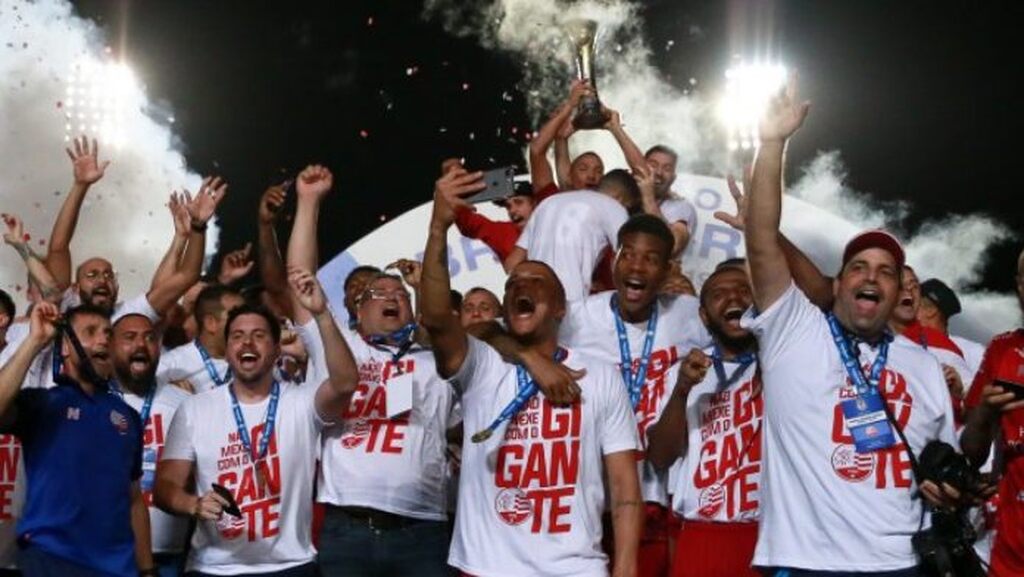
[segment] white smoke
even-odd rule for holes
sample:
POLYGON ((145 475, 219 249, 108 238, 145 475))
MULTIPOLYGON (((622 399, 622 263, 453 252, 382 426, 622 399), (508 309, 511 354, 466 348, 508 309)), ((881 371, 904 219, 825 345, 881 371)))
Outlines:
MULTIPOLYGON (((679 171, 723 170, 729 165, 722 136, 717 127, 709 95, 679 90, 668 82, 651 62, 651 54, 638 17, 638 4, 621 0, 582 0, 571 4, 555 0, 496 0, 476 2, 453 0, 426 0, 424 17, 440 21, 450 34, 475 37, 487 48, 510 52, 523 62, 524 90, 532 119, 538 126, 565 96, 572 73, 571 52, 561 25, 571 18, 587 18, 598 21, 597 88, 603 103, 618 110, 629 133, 642 148, 661 142, 681 152, 679 171)), ((960 292, 965 313, 954 318, 954 329, 971 338, 985 342, 993 333, 1008 329, 1020 320, 1015 296, 968 292, 968 288, 979 279, 987 247, 1011 236, 1005 226, 985 216, 954 216, 924 225, 912 235, 904 234, 909 260, 923 280, 935 275, 960 292)), ((906 202, 879 204, 845 186, 845 173, 837 153, 822 153, 805 168, 800 179, 789 187, 790 192, 836 216, 827 223, 788 210, 784 217, 784 228, 827 274, 837 269, 842 246, 859 229, 885 226, 898 228, 911 206, 906 202)), ((604 160, 606 168, 625 167, 624 158, 612 137, 602 130, 574 134, 572 142, 573 153, 594 149, 604 160)))
MULTIPOLYGON (((74 15, 71 3, 61 0, 0 0, 0 108, 0 211, 22 216, 36 252, 46 253, 39 240, 46 239, 71 182, 71 164, 65 153, 65 123, 63 106, 70 69, 83 58, 101 62, 109 60, 104 33, 94 23, 74 15)), ((112 161, 103 180, 96 184, 86 198, 72 247, 75 265, 94 255, 110 259, 119 273, 122 299, 147 291, 154 270, 172 238, 173 226, 165 204, 171 190, 198 190, 199 176, 189 171, 168 125, 158 118, 141 87, 136 86, 127 93, 123 124, 124 146, 100 142, 100 158, 112 161)), ((14 295, 20 306, 25 304, 25 268, 12 249, 0 249, 0 287, 14 295)), ((215 245, 216 233, 211 227, 209 250, 215 245)))

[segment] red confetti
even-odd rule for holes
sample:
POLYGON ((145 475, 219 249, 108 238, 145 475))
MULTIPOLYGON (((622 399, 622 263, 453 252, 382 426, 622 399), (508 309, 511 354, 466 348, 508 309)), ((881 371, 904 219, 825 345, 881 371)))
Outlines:
POLYGON ((31 240, 31 237, 29 233, 24 233, 23 236, 23 241, 27 242, 31 240))

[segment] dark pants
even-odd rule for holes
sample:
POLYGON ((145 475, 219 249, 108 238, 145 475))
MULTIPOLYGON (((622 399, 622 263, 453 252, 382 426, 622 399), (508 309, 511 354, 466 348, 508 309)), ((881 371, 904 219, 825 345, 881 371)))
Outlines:
POLYGON ((184 568, 186 557, 184 553, 154 553, 153 557, 154 565, 158 571, 159 577, 180 577, 184 572, 184 568))
POLYGON ((893 571, 873 572, 846 572, 824 571, 783 568, 779 568, 761 569, 766 576, 773 577, 923 577, 924 573, 916 567, 906 569, 893 571))
POLYGON ((365 519, 358 519, 335 507, 328 507, 320 534, 319 561, 323 577, 449 577, 454 574, 447 564, 448 551, 450 542, 447 523, 439 521, 408 520, 401 526, 384 529, 373 528, 365 519))
MULTIPOLYGON (((310 562, 293 568, 277 571, 258 573, 247 573, 234 575, 231 577, 319 577, 320 575, 316 562, 310 562)), ((191 571, 186 573, 186 577, 221 577, 196 571, 191 571)))
POLYGON ((30 546, 20 549, 17 560, 20 570, 25 577, 104 577, 104 573, 72 562, 63 558, 45 552, 37 547, 30 546))

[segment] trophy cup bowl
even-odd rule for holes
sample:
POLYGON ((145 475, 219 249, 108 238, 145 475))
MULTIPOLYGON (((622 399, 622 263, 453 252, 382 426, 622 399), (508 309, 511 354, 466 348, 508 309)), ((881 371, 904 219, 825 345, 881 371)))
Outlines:
POLYGON ((603 127, 610 117, 602 109, 602 105, 597 95, 596 80, 594 73, 594 62, 597 22, 589 19, 575 19, 567 21, 564 25, 564 29, 573 47, 577 78, 589 81, 592 91, 581 98, 572 122, 574 127, 578 129, 595 129, 603 127))

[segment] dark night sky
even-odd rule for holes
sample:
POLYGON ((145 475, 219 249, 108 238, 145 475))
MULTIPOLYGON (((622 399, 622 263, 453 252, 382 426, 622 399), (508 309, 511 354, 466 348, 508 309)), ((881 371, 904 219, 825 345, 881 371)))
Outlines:
MULTIPOLYGON (((190 166, 201 173, 219 172, 231 182, 232 190, 222 211, 222 248, 235 249, 254 236, 256 203, 266 184, 311 162, 327 163, 336 175, 336 190, 327 203, 334 225, 320 227, 323 256, 328 258, 379 224, 381 214, 391 218, 429 198, 439 159, 454 153, 475 164, 520 162, 520 141, 509 140, 509 128, 530 126, 516 84, 521 80, 513 57, 484 50, 473 40, 449 37, 437 22, 424 22, 419 2, 350 0, 344 2, 134 1, 83 0, 75 3, 81 15, 98 21, 113 41, 124 29, 127 55, 153 99, 171 105, 190 166)), ((1024 205, 1011 158, 1024 132, 1014 80, 1020 73, 1020 50, 1015 28, 1024 20, 1024 4, 1012 2, 844 2, 837 1, 691 2, 659 0, 642 4, 657 67, 679 85, 693 76, 705 85, 717 81, 744 30, 768 31, 790 67, 800 69, 802 92, 814 102, 813 118, 790 147, 790 170, 809 161, 818 150, 839 149, 848 171, 850 186, 885 200, 909 200, 914 208, 906 225, 912 229, 925 217, 984 211, 1001 219, 1015 231, 1024 230, 1024 205), (695 37, 685 32, 695 25, 703 32, 695 37)), ((1019 240, 996 247, 983 284, 991 289, 1009 291, 1019 240)))

